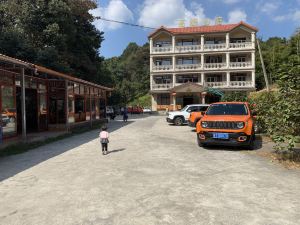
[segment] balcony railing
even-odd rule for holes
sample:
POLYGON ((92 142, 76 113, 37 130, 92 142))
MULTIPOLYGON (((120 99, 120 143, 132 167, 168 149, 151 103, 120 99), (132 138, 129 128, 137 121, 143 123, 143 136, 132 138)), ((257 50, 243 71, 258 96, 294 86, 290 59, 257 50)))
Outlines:
POLYGON ((175 66, 176 70, 192 70, 201 69, 201 64, 180 64, 175 66))
POLYGON ((176 52, 190 52, 201 51, 201 45, 188 45, 186 46, 176 46, 175 49, 176 52))
POLYGON ((153 67, 153 71, 166 71, 173 70, 173 65, 154 65, 153 67))
POLYGON ((250 48, 252 47, 252 43, 250 42, 245 42, 241 43, 229 43, 229 48, 234 48, 232 49, 241 48, 250 48))
POLYGON ((221 50, 226 49, 226 43, 221 43, 223 44, 205 44, 204 46, 204 50, 221 50))
POLYGON ((165 84, 152 84, 152 90, 165 90, 169 89, 173 87, 173 84, 172 83, 169 83, 165 84))
POLYGON ((152 50, 153 53, 164 53, 171 52, 173 51, 173 47, 171 45, 169 46, 157 47, 153 47, 152 50))
POLYGON ((230 68, 247 68, 252 67, 252 63, 250 62, 230 62, 230 68))
POLYGON ((205 69, 219 69, 226 68, 227 64, 225 63, 205 63, 204 66, 205 69))
POLYGON ((230 86, 237 87, 252 87, 253 85, 252 81, 230 81, 230 86))
POLYGON ((226 81, 222 81, 220 82, 205 82, 205 85, 208 87, 226 87, 227 83, 226 81))

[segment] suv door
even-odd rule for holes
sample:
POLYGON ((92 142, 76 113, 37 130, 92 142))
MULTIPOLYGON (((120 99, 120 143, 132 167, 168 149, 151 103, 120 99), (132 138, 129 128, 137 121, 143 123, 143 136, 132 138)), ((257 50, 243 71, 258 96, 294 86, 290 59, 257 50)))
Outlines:
POLYGON ((188 120, 191 112, 197 112, 198 110, 198 106, 189 106, 191 107, 187 108, 184 114, 185 120, 188 120))

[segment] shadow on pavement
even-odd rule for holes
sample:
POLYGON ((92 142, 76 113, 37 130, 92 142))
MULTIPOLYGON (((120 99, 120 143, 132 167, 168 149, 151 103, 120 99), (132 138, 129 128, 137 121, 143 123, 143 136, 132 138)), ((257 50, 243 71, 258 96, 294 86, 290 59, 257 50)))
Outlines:
POLYGON ((126 150, 125 148, 120 148, 122 149, 111 150, 113 151, 107 151, 107 154, 115 153, 120 152, 126 150))
MULTIPOLYGON (((225 151, 248 151, 250 150, 242 146, 240 147, 225 146, 217 145, 214 146, 212 145, 208 146, 207 145, 204 149, 208 150, 225 151)), ((256 139, 254 143, 254 148, 250 151, 256 151, 262 148, 263 142, 261 136, 256 136, 256 139)))
MULTIPOLYGON (((66 152, 89 142, 93 140, 98 138, 99 134, 100 126, 99 129, 90 131, 77 135, 54 142, 20 154, 0 158, 0 182, 34 166, 43 162, 66 152)), ((131 124, 135 121, 122 122, 124 121, 110 121, 108 124, 108 132, 113 132, 131 124)), ((126 149, 119 149, 109 152, 112 153, 125 150, 126 149)))

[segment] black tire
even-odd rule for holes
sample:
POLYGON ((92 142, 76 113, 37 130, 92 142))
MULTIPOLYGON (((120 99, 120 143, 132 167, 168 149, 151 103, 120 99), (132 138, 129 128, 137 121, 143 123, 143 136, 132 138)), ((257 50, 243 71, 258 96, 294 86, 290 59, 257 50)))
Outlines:
POLYGON ((174 124, 178 126, 182 126, 183 124, 183 118, 181 117, 176 117, 174 121, 174 124))
POLYGON ((199 147, 205 148, 206 146, 206 144, 201 143, 200 139, 199 138, 198 133, 197 135, 197 142, 199 147))
POLYGON ((195 126, 193 127, 197 127, 197 123, 198 123, 200 119, 199 119, 195 121, 195 126))
POLYGON ((250 141, 248 145, 245 147, 249 150, 254 150, 255 148, 255 134, 254 132, 251 136, 250 141))

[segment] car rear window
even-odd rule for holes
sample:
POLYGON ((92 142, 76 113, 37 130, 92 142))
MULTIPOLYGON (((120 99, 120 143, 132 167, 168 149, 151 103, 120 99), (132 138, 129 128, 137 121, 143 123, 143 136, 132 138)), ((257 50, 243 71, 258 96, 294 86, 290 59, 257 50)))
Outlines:
POLYGON ((216 105, 211 105, 208 110, 206 114, 209 115, 248 115, 248 111, 246 105, 244 104, 214 104, 216 105))

